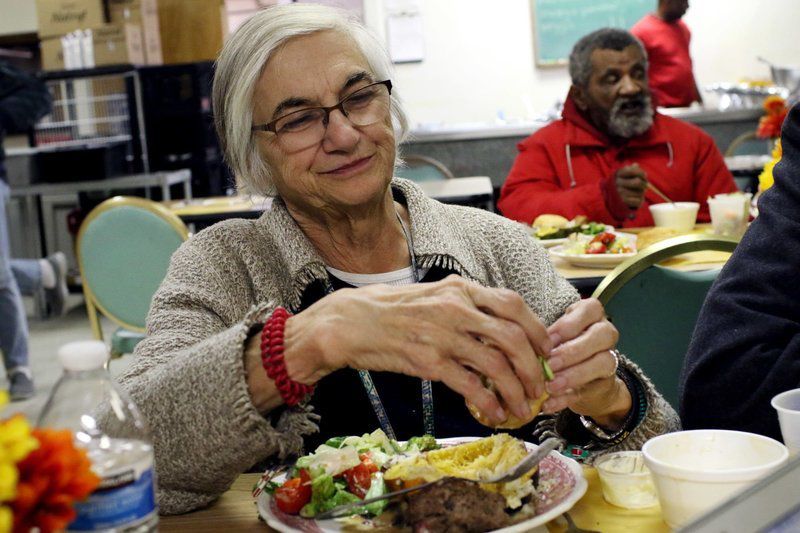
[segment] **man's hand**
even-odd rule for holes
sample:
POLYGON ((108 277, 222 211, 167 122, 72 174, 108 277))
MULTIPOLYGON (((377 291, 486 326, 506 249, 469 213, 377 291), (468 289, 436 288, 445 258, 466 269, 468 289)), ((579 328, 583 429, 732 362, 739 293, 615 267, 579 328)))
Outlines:
POLYGON ((646 172, 636 163, 622 167, 615 173, 615 182, 618 194, 624 203, 631 209, 638 209, 644 199, 645 192, 647 185, 647 177, 646 172))

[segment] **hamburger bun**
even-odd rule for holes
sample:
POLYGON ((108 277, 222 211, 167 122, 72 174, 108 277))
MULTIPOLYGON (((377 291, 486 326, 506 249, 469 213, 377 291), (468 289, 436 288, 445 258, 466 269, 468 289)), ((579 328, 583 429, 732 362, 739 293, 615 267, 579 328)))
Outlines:
POLYGON ((502 407, 508 414, 508 418, 499 424, 495 425, 474 405, 468 401, 465 402, 470 414, 480 423, 485 426, 496 429, 517 429, 531 422, 540 412, 543 404, 549 396, 545 391, 538 399, 529 399, 528 404, 531 412, 530 416, 525 419, 520 419, 509 410, 502 398, 498 398, 502 407))
POLYGON ((569 220, 559 215, 553 214, 541 214, 533 221, 532 226, 542 228, 546 227, 551 228, 560 229, 566 227, 569 222, 569 220))

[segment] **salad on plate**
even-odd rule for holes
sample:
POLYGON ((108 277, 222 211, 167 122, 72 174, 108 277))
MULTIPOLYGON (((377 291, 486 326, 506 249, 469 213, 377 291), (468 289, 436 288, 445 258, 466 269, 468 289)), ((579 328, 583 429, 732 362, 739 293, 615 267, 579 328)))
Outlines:
POLYGON ((561 252, 568 255, 587 255, 610 254, 628 254, 636 252, 635 237, 627 234, 604 231, 589 238, 581 238, 577 236, 573 239, 569 239, 567 243, 562 246, 561 252))
POLYGON ((280 531, 313 531, 327 533, 352 530, 421 531, 469 530, 474 531, 527 531, 552 519, 571 507, 585 492, 586 484, 577 463, 553 451, 535 468, 523 477, 502 484, 487 484, 481 482, 507 470, 537 446, 503 433, 483 438, 462 437, 438 440, 427 434, 401 442, 390 439, 379 429, 369 434, 331 439, 310 454, 299 458, 286 472, 273 476, 269 470, 254 491, 260 516, 272 527, 280 531), (350 516, 324 520, 318 519, 319 514, 339 506, 400 489, 414 486, 427 481, 436 481, 431 486, 400 496, 354 507, 350 516))
MULTIPOLYGON (((361 436, 339 437, 333 438, 321 445, 311 454, 299 457, 281 484, 265 480, 262 489, 272 494, 278 509, 285 513, 309 518, 343 504, 382 495, 388 491, 382 475, 395 459, 418 455, 422 452, 439 448, 434 438, 429 435, 414 437, 403 443, 389 439, 383 431, 379 429, 371 433, 361 436)), ((379 515, 384 511, 388 501, 382 500, 363 507, 363 513, 373 516, 379 515)))

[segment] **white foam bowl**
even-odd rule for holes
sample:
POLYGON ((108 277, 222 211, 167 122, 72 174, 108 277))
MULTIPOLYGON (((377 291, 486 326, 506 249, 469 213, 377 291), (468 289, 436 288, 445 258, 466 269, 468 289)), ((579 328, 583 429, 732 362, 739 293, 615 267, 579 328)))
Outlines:
POLYGON ((670 203, 663 203, 650 205, 649 208, 654 220, 656 226, 673 228, 681 232, 689 232, 694 228, 700 204, 696 202, 675 202, 674 204, 670 203))
POLYGON ((724 430, 692 430, 665 434, 648 440, 642 448, 645 462, 652 474, 665 522, 673 529, 679 528, 785 464, 789 458, 787 448, 776 440, 752 433, 724 430))

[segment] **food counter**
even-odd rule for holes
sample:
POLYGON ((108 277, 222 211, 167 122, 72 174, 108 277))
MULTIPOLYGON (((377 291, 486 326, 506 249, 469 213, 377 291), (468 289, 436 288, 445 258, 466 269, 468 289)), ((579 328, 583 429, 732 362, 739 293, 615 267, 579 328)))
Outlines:
MULTIPOLYGON (((529 121, 498 124, 492 123, 475 123, 426 125, 412 130, 410 139, 404 143, 404 153, 433 157, 442 162, 457 176, 485 175, 490 177, 495 188, 501 187, 517 153, 516 144, 543 126, 546 122, 529 121)), ((733 139, 745 132, 755 130, 762 113, 760 109, 739 109, 723 111, 699 107, 668 109, 664 114, 696 124, 710 134, 723 152, 733 139)))

